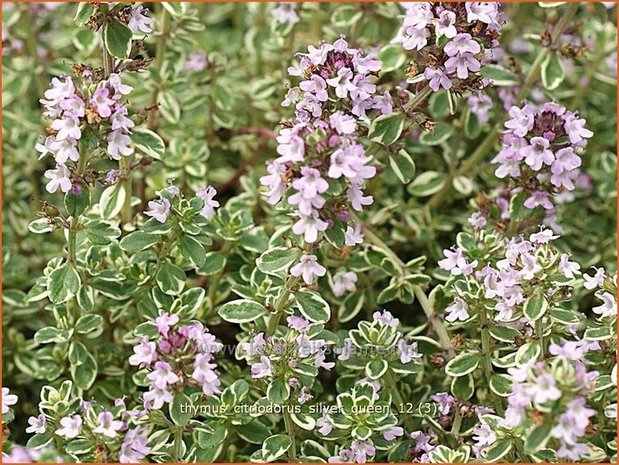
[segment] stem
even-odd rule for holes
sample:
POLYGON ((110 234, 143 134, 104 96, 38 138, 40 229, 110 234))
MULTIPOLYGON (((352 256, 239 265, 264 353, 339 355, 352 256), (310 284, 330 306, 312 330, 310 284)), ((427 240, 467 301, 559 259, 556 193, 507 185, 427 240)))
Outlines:
POLYGON ((454 178, 459 175, 466 174, 477 165, 494 146, 496 139, 500 132, 498 123, 487 135, 482 142, 468 159, 462 164, 460 168, 454 171, 450 172, 448 178, 442 188, 437 193, 432 196, 427 205, 431 209, 435 209, 440 206, 453 187, 452 183, 454 178))
MULTIPOLYGON (((217 303, 216 299, 217 297, 217 291, 221 280, 223 276, 225 271, 225 266, 217 274, 213 276, 212 280, 209 285, 209 291, 207 297, 207 305, 208 305, 205 316, 206 318, 213 311, 217 303)), ((231 247, 231 242, 226 241, 223 246, 221 251, 226 254, 230 251, 231 247)))
POLYGON ((289 412, 284 409, 283 415, 286 431, 291 440, 291 445, 288 451, 288 462, 297 462, 296 432, 294 422, 293 422, 289 412))
POLYGON ((285 288, 280 295, 275 303, 274 312, 269 321, 267 329, 267 335, 273 335, 276 331, 280 320, 284 310, 288 303, 289 297, 300 278, 293 276, 289 276, 286 281, 285 288))
MULTIPOLYGON (((450 192, 453 186, 452 181, 457 176, 474 174, 480 162, 493 147, 504 123, 505 117, 502 117, 495 125, 475 151, 456 171, 449 176, 442 189, 433 196, 427 204, 429 208, 436 208, 441 205, 444 200, 450 192)), ((538 80, 541 70, 541 66, 550 51, 557 43, 570 20, 572 19, 578 7, 579 3, 572 3, 567 5, 564 14, 552 30, 550 44, 540 52, 532 64, 517 97, 516 102, 521 102, 529 93, 534 83, 538 80)))
POLYGON ((539 317, 535 322, 534 326, 535 334, 539 341, 540 345, 540 352, 538 356, 538 360, 544 360, 546 350, 545 343, 548 342, 544 340, 543 333, 543 317, 539 317))
POLYGON ((418 106, 432 93, 432 89, 427 85, 419 91, 412 100, 405 105, 404 108, 405 111, 410 111, 414 109, 418 106))
MULTIPOLYGON (((68 247, 68 262, 74 264, 76 261, 76 255, 77 233, 79 228, 80 220, 81 215, 77 215, 71 219, 69 228, 68 247)), ((83 147, 80 146, 79 155, 79 159, 77 169, 77 173, 79 177, 82 177, 86 166, 86 155, 84 154, 83 147)))
POLYGON ((123 223, 130 223, 132 219, 132 199, 133 189, 131 173, 131 167, 134 156, 132 155, 121 157, 119 164, 120 169, 123 177, 122 186, 125 192, 125 197, 123 205, 121 209, 121 218, 123 223))
POLYGON ((173 455, 173 463, 179 463, 181 457, 182 435, 183 432, 181 427, 177 427, 174 432, 173 455))
MULTIPOLYGON (((494 374, 492 363, 492 354, 491 337, 489 329, 489 322, 485 306, 481 305, 479 313, 479 321, 481 328, 482 362, 483 370, 487 385, 489 386, 491 378, 494 374)), ((497 414, 502 415, 503 413, 503 407, 500 399, 497 398, 488 388, 490 394, 493 398, 497 414)))
MULTIPOLYGON (((419 285, 413 286, 414 293, 428 319, 430 324, 438 336, 441 347, 445 350, 453 357, 456 354, 447 331, 441 321, 437 319, 433 308, 423 289, 419 285)), ((384 250, 390 257, 394 261, 399 265, 401 274, 404 274, 406 265, 380 238, 364 225, 363 228, 366 236, 370 242, 384 250)), ((356 218, 358 222, 360 219, 356 218)))
POLYGON ((456 436, 458 436, 460 432, 461 425, 462 419, 461 409, 459 405, 457 405, 455 411, 454 419, 452 424, 451 433, 456 436))
POLYGON ((401 395, 399 390, 397 389, 396 382, 393 376, 391 369, 388 369, 383 377, 386 387, 390 393, 392 399, 392 403, 399 415, 403 415, 404 420, 404 424, 409 431, 415 431, 415 426, 411 423, 411 419, 406 410, 406 406, 404 401, 401 395))

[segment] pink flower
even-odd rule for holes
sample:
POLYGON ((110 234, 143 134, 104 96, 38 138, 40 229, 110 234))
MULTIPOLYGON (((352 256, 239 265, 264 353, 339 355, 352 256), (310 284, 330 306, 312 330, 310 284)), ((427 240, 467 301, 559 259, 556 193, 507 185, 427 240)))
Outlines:
POLYGON ((470 34, 466 33, 460 33, 455 36, 452 40, 445 45, 444 50, 448 56, 453 57, 459 54, 463 55, 468 53, 472 54, 476 54, 480 52, 481 48, 478 42, 474 40, 470 34))
POLYGON ((37 417, 31 416, 28 420, 29 427, 24 430, 28 433, 42 434, 45 433, 47 422, 46 418, 44 414, 41 414, 37 417))
POLYGON ((169 329, 176 324, 179 320, 179 316, 176 314, 163 313, 155 319, 155 324, 157 328, 159 334, 165 338, 168 338, 169 329))
POLYGON ((152 19, 144 14, 149 11, 140 5, 139 5, 132 9, 129 21, 127 25, 131 31, 135 32, 140 31, 144 33, 152 33, 152 19))
POLYGON ((170 211, 171 205, 168 199, 163 198, 158 201, 154 200, 148 202, 148 206, 149 210, 144 212, 145 215, 155 218, 158 222, 162 223, 166 222, 170 211))
POLYGON ((105 87, 97 89, 91 98, 90 102, 94 110, 103 118, 108 118, 112 113, 112 108, 115 104, 115 101, 109 97, 110 93, 109 89, 105 87))
POLYGON ((116 130, 108 133, 107 140, 108 144, 107 149, 108 154, 112 159, 116 160, 120 160, 121 155, 128 156, 133 153, 133 149, 130 147, 131 141, 130 137, 121 130, 116 130))
POLYGON ((166 389, 168 385, 173 385, 181 379, 172 370, 172 368, 170 364, 166 362, 162 361, 155 362, 154 370, 146 376, 152 383, 155 388, 166 389))
POLYGON ((318 217, 318 213, 314 211, 309 215, 299 214, 299 219, 292 227, 293 232, 299 235, 303 235, 306 243, 314 243, 318 238, 318 233, 324 231, 328 228, 329 224, 318 217))
POLYGON ((347 226, 345 233, 345 245, 349 247, 353 247, 358 244, 362 243, 364 237, 361 224, 356 223, 354 229, 351 226, 347 226))
POLYGON ((251 367, 251 376, 256 379, 267 377, 271 377, 273 374, 273 366, 271 360, 265 356, 260 356, 260 362, 254 363, 251 367))
POLYGON ((215 214, 215 209, 219 207, 220 203, 217 200, 213 200, 217 193, 216 189, 211 186, 207 186, 200 189, 196 192, 196 196, 201 198, 204 202, 203 208, 200 213, 203 217, 209 220, 213 218, 215 214))
POLYGON ((158 410, 162 408, 165 403, 171 403, 173 400, 173 396, 171 392, 164 388, 153 387, 148 392, 144 393, 144 404, 147 409, 151 409, 158 410))
POLYGON ((63 118, 54 120, 51 124, 51 128, 58 132, 56 135, 56 140, 61 140, 68 139, 77 140, 81 138, 81 133, 80 124, 78 118, 70 115, 65 115, 63 118))
POLYGON ((299 262, 289 270, 292 276, 298 277, 302 276, 304 281, 307 285, 311 285, 315 276, 320 277, 326 275, 326 269, 317 262, 317 258, 315 255, 305 254, 300 257, 299 262))
POLYGON ((325 80, 330 85, 328 86, 334 87, 336 94, 338 98, 342 99, 347 97, 349 92, 358 89, 352 82, 353 74, 349 68, 343 67, 338 70, 336 77, 325 80))
POLYGON ((63 164, 57 164, 56 169, 48 170, 43 174, 48 179, 50 179, 46 186, 46 190, 51 193, 55 193, 59 189, 64 193, 68 192, 72 188, 72 183, 70 177, 70 172, 67 167, 63 164))
POLYGON ((105 411, 98 415, 97 422, 97 427, 93 429, 93 433, 101 434, 109 438, 114 438, 117 436, 117 432, 124 427, 124 422, 118 420, 114 420, 111 412, 105 411))
POLYGON ((56 430, 56 435, 63 437, 67 439, 72 439, 76 437, 80 434, 83 422, 82 417, 77 415, 76 415, 62 417, 59 424, 63 427, 56 430))
POLYGON ((450 89, 452 86, 452 80, 448 76, 446 72, 442 67, 434 68, 429 67, 424 70, 424 77, 429 81, 429 85, 432 90, 436 92, 442 87, 445 89, 450 89))
POLYGON ((600 297, 603 302, 603 304, 592 309, 593 312, 599 315, 599 318, 613 317, 617 315, 617 304, 614 295, 608 292, 603 292, 600 297))
POLYGON ((430 32, 429 30, 424 28, 418 29, 413 26, 406 28, 405 36, 402 41, 402 45, 405 50, 420 50, 427 45, 430 32))
POLYGON ((153 342, 149 342, 147 338, 142 338, 139 344, 133 347, 134 354, 129 357, 129 362, 131 365, 138 366, 142 364, 150 365, 157 359, 157 355, 156 344, 153 342))
POLYGON ((11 406, 16 404, 19 398, 15 395, 10 393, 9 389, 5 387, 2 387, 2 415, 3 415, 9 412, 11 406))
POLYGON ((348 291, 354 291, 356 288, 356 283, 358 279, 357 274, 351 271, 349 272, 340 272, 336 273, 333 277, 333 292, 336 297, 340 297, 348 291))
POLYGON ((444 319, 450 322, 461 321, 466 321, 470 317, 468 313, 468 306, 466 302, 460 298, 456 298, 453 304, 445 309, 447 315, 444 319))
POLYGON ((448 59, 445 63, 445 68, 449 74, 456 72, 459 79, 467 79, 470 71, 475 72, 479 71, 481 67, 480 62, 471 54, 466 53, 464 54, 459 54, 448 59))

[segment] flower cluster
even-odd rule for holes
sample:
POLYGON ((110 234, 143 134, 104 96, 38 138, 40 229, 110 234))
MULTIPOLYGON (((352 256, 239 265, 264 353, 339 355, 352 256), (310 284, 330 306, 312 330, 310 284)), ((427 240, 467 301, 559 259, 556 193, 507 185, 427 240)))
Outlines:
POLYGON ((345 362, 352 358, 354 364, 358 364, 360 359, 368 358, 368 364, 366 368, 366 374, 371 379, 375 379, 372 372, 371 363, 378 356, 400 373, 415 371, 416 360, 422 357, 417 348, 417 342, 407 342, 398 329, 400 325, 399 319, 394 317, 388 310, 374 312, 372 316, 372 323, 360 322, 358 329, 354 329, 349 332, 349 337, 345 338, 338 359, 345 362), (368 339, 367 334, 376 334, 375 338, 368 339))
POLYGON ((594 134, 585 127, 585 120, 557 103, 547 103, 537 106, 527 103, 521 107, 512 107, 509 111, 510 119, 505 123, 506 131, 503 137, 503 148, 492 162, 499 165, 495 172, 496 176, 502 178, 510 177, 516 184, 516 192, 522 191, 527 195, 524 206, 530 210, 539 206, 548 211, 554 210, 552 195, 567 191, 574 191, 580 174, 579 169, 582 162, 579 153, 587 144, 587 140, 594 134))
POLYGON ((291 315, 287 318, 288 330, 284 336, 268 336, 261 332, 251 336, 251 339, 240 344, 238 355, 246 360, 250 367, 251 377, 255 379, 264 379, 269 382, 277 378, 284 383, 288 392, 292 391, 298 403, 303 404, 311 399, 310 389, 320 368, 331 370, 336 364, 327 361, 326 356, 328 345, 327 341, 317 336, 322 329, 322 325, 311 323, 301 316, 291 315))
POLYGON ((121 100, 131 92, 132 87, 122 83, 120 74, 111 74, 107 79, 97 81, 91 70, 83 72, 81 80, 75 80, 68 76, 52 79, 50 88, 45 93, 41 102, 45 109, 44 115, 52 120, 48 130, 51 134, 43 144, 37 143, 36 148, 43 157, 50 154, 56 159, 56 168, 45 173, 45 177, 49 179, 47 189, 51 194, 59 189, 63 192, 68 192, 74 184, 81 185, 82 181, 77 173, 72 173, 67 162, 72 162, 76 167, 80 160, 79 144, 86 130, 97 134, 106 141, 105 151, 111 159, 120 160, 121 156, 130 156, 132 152, 130 133, 135 124, 127 115, 128 111, 126 105, 121 100))
POLYGON ((179 316, 175 314, 163 313, 155 319, 156 337, 152 340, 143 336, 134 348, 134 354, 128 359, 131 365, 145 368, 149 373, 145 376, 150 382, 150 390, 143 395, 145 409, 161 409, 165 403, 172 403, 174 391, 183 389, 188 385, 198 386, 207 397, 220 392, 219 387, 221 383, 217 372, 213 354, 221 350, 222 346, 201 322, 196 322, 179 326, 179 316))
POLYGON ((362 379, 357 381, 351 390, 338 395, 337 400, 338 411, 335 415, 328 412, 315 423, 320 427, 319 431, 327 441, 336 440, 341 444, 343 435, 351 438, 349 447, 340 447, 337 454, 328 458, 328 463, 365 463, 371 460, 376 454, 377 450, 387 450, 396 438, 403 436, 404 432, 402 427, 397 426, 397 419, 391 411, 386 394, 380 390, 380 382, 362 379))
MULTIPOLYGON (((289 68, 292 76, 301 76, 304 80, 288 92, 284 105, 296 104, 297 121, 286 125, 279 133, 277 151, 280 156, 266 166, 269 174, 261 178, 261 184, 268 187, 267 198, 270 204, 277 205, 284 196, 288 187, 293 189, 286 201, 294 208, 294 214, 298 219, 292 228, 295 233, 303 236, 307 243, 316 242, 320 234, 333 226, 334 222, 349 221, 351 214, 350 209, 360 212, 374 201, 372 196, 364 195, 363 188, 365 181, 376 174, 376 168, 370 164, 371 158, 366 155, 364 147, 358 142, 359 118, 365 118, 367 110, 378 109, 382 113, 392 112, 391 97, 386 92, 383 96, 376 95, 376 87, 371 78, 381 68, 378 60, 357 49, 350 48, 342 37, 333 44, 321 44, 318 48, 310 46, 307 54, 301 54, 300 68, 289 68)), ((355 230, 349 226, 346 233, 352 234, 355 230)), ((347 240, 345 245, 354 245, 354 240, 347 240)))
POLYGON ((598 342, 582 341, 567 341, 563 345, 551 344, 548 351, 555 357, 548 362, 532 360, 523 366, 507 369, 513 381, 511 394, 508 399, 508 408, 500 425, 512 429, 522 424, 528 411, 543 412, 554 417, 550 436, 558 440, 560 444, 556 457, 577 461, 590 450, 588 446, 578 441, 586 434, 590 418, 595 415, 596 411, 588 407, 585 396, 594 390, 594 381, 600 374, 595 371, 588 371, 583 361, 587 351, 600 349, 598 342))
MULTIPOLYGON (((88 442, 93 438, 98 438, 101 442, 94 451, 92 446, 83 448, 77 453, 82 454, 89 454, 90 462, 93 458, 103 461, 117 461, 121 463, 137 463, 144 459, 151 451, 147 444, 148 439, 147 434, 143 427, 135 425, 148 413, 143 410, 127 409, 125 398, 115 399, 113 408, 107 409, 94 401, 83 401, 71 404, 71 409, 66 407, 58 409, 59 405, 45 400, 41 403, 40 414, 29 418, 26 433, 34 433, 36 437, 55 437, 56 444, 63 441, 70 442, 77 440, 88 442)), ((30 450, 24 449, 13 450, 12 453, 24 458, 29 457, 28 462, 36 459, 44 454, 45 450, 39 446, 30 450)), ((61 389, 61 393, 65 393, 66 389, 61 389)))
MULTIPOLYGON (((172 185, 158 192, 159 200, 152 200, 148 202, 148 210, 143 213, 161 223, 165 223, 169 216, 174 200, 182 197, 181 190, 177 187, 172 185)), ((207 220, 211 220, 215 215, 216 210, 220 205, 218 201, 213 199, 217 195, 217 191, 210 185, 200 189, 196 193, 195 198, 202 201, 202 206, 200 210, 200 215, 207 220)))
MULTIPOLYGON (((479 242, 488 248, 487 257, 474 258, 459 246, 451 250, 444 250, 445 258, 438 262, 441 269, 448 271, 453 277, 463 278, 466 283, 466 289, 446 310, 446 320, 452 322, 469 320, 471 308, 482 305, 494 311, 493 320, 506 322, 519 320, 522 316, 521 311, 526 301, 534 295, 542 298, 547 306, 548 302, 558 303, 567 299, 574 284, 576 275, 580 274, 580 265, 572 261, 568 254, 562 254, 548 244, 556 237, 551 229, 544 229, 532 234, 526 239, 522 236, 499 240, 494 235, 487 235, 482 231, 479 235, 479 242)), ((530 316, 525 313, 524 318, 531 323, 530 316)))
POLYGON ((437 91, 441 88, 454 90, 459 93, 467 89, 478 90, 490 84, 478 74, 484 64, 494 60, 493 49, 498 47, 498 39, 501 29, 501 17, 498 3, 486 2, 420 2, 403 4, 406 11, 402 27, 392 42, 401 43, 405 50, 414 50, 416 54, 415 61, 411 63, 413 76, 421 71, 432 90, 437 91), (423 66, 423 70, 419 70, 419 65, 423 66))

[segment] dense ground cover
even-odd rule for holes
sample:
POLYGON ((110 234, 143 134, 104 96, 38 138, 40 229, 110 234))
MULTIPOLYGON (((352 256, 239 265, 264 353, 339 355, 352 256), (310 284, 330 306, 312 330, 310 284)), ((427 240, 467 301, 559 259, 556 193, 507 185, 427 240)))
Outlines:
POLYGON ((142 462, 616 462, 616 24, 614 4, 509 4, 471 3, 3 4, 3 225, 2 400, 4 461, 142 462))

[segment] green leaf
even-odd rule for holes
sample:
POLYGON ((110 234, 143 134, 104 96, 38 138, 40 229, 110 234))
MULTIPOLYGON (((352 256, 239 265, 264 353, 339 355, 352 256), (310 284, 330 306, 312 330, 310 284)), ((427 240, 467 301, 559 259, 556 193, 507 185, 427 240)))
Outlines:
POLYGON ((460 401, 466 401, 471 398, 474 392, 474 381, 471 375, 464 376, 453 378, 451 385, 451 391, 454 396, 460 401))
POLYGON ((88 352, 86 348, 81 342, 77 341, 72 341, 69 346, 69 350, 68 352, 69 358, 69 362, 74 365, 80 365, 85 362, 88 355, 88 352))
POLYGON ((406 60, 406 56, 403 52, 402 47, 398 44, 389 44, 381 49, 378 54, 378 58, 381 62, 381 72, 386 73, 403 67, 406 60))
POLYGON ((92 441, 84 439, 79 439, 77 440, 73 440, 67 444, 65 449, 68 454, 77 455, 85 454, 91 451, 95 447, 92 441))
POLYGON ((399 139, 403 129, 405 117, 402 113, 396 112, 389 114, 380 116, 371 122, 368 138, 383 145, 390 145, 399 139))
POLYGON ((548 422, 536 427, 536 428, 529 433, 525 440, 525 451, 528 453, 533 453, 543 448, 546 443, 550 437, 550 432, 552 428, 552 424, 548 422))
POLYGON ((450 376, 455 377, 465 376, 475 370, 481 361, 481 356, 478 352, 464 352, 458 355, 447 363, 445 367, 445 373, 450 376))
POLYGON ((520 366, 525 364, 531 360, 536 359, 541 351, 540 345, 536 342, 528 342, 520 347, 516 353, 515 358, 515 362, 520 366))
POLYGON ((501 397, 507 397, 511 395, 512 389, 512 381, 510 377, 504 374, 494 374, 490 379, 489 385, 492 392, 501 397))
POLYGON ((438 123, 434 129, 430 132, 425 132, 420 136, 419 141, 426 145, 438 145, 448 140, 454 132, 453 126, 449 124, 445 123, 438 123))
POLYGON ((80 27, 84 26, 89 19, 94 13, 94 8, 93 4, 86 2, 79 2, 74 19, 75 24, 80 27))
POLYGON ((65 263, 58 268, 51 272, 48 278, 47 287, 49 295, 50 301, 55 304, 59 304, 65 302, 77 294, 81 285, 81 280, 79 274, 72 265, 65 263))
POLYGON ((373 360, 367 363, 365 367, 365 373, 368 378, 374 380, 380 379, 386 372, 389 366, 387 361, 383 359, 376 359, 378 360, 373 360))
POLYGON ((88 314, 83 316, 78 319, 75 325, 75 329, 78 333, 82 334, 86 334, 91 332, 97 329, 102 327, 103 323, 103 319, 100 315, 92 314, 88 314))
POLYGON ((72 190, 66 193, 64 200, 64 204, 68 214, 72 217, 76 217, 80 215, 89 207, 90 203, 90 193, 88 189, 82 188, 80 195, 75 194, 72 190))
POLYGON ((234 323, 244 323, 254 321, 255 319, 268 313, 265 307, 259 303, 248 299, 240 299, 235 301, 227 302, 219 308, 218 313, 224 320, 234 323))
POLYGON ((125 24, 115 20, 110 20, 103 26, 103 41, 108 52, 113 56, 119 58, 128 58, 130 52, 133 33, 125 24))
POLYGON ((52 222, 50 223, 49 218, 39 218, 32 221, 28 224, 28 228, 30 232, 37 234, 43 234, 49 232, 54 231, 56 225, 52 222))
POLYGON ((529 320, 533 322, 537 320, 543 316, 546 311, 548 307, 548 302, 543 294, 537 293, 527 299, 524 304, 523 313, 529 320))
POLYGON ((153 234, 149 234, 142 231, 136 231, 129 234, 123 238, 120 242, 120 247, 124 250, 131 253, 136 253, 144 250, 149 248, 158 242, 159 236, 153 234))
POLYGON ((296 262, 301 254, 300 250, 296 248, 284 247, 276 247, 268 250, 261 254, 256 260, 256 264, 259 270, 266 274, 276 275, 287 270, 292 264, 296 262))
POLYGON ((165 144, 161 137, 153 131, 143 128, 134 128, 131 135, 131 139, 136 149, 153 158, 158 160, 162 160, 165 154, 165 144))
POLYGON ((190 398, 183 392, 176 392, 174 395, 174 399, 172 403, 170 403, 169 408, 170 417, 176 425, 185 425, 191 420, 192 416, 192 408, 191 408, 193 404, 190 398))
POLYGON ((165 294, 172 295, 176 295, 180 294, 185 286, 186 280, 186 276, 183 270, 172 264, 165 262, 160 268, 156 276, 156 281, 159 287, 165 294))
POLYGON ((510 71, 498 65, 488 64, 483 66, 479 73, 481 75, 491 80, 494 86, 510 86, 515 85, 519 83, 519 79, 517 75, 510 71))
POLYGON ((541 78, 543 86, 548 90, 554 90, 558 88, 565 78, 565 73, 561 59, 561 57, 556 53, 550 53, 543 62, 541 68, 541 78))
POLYGON ((314 292, 306 290, 303 290, 296 293, 295 297, 300 311, 307 319, 315 323, 325 323, 329 321, 331 314, 329 305, 321 296, 314 292))
POLYGON ((203 266, 198 270, 198 274, 203 275, 212 275, 219 272, 225 268, 227 260, 226 259, 226 254, 222 252, 208 252, 205 257, 205 262, 203 266))
POLYGON ((250 443, 255 444, 262 444, 269 435, 270 434, 269 430, 265 425, 261 423, 259 419, 255 419, 250 422, 237 428, 236 433, 244 440, 250 443))
POLYGON ((484 457, 484 462, 491 463, 497 462, 504 457, 511 451, 512 447, 512 441, 508 439, 493 443, 486 451, 484 457))
POLYGON ((513 343, 517 337, 521 336, 520 331, 514 328, 502 326, 494 326, 490 328, 490 333, 493 338, 499 341, 513 343))
POLYGON ((444 175, 435 171, 425 171, 414 179, 414 180, 409 186, 408 190, 411 195, 419 197, 424 197, 432 195, 437 192, 443 187, 444 181, 444 175))
POLYGON ((400 150, 397 155, 389 157, 389 163, 391 168, 402 183, 405 184, 409 183, 414 177, 416 169, 415 164, 413 160, 408 153, 404 150, 400 150))
POLYGON ((89 220, 84 226, 84 232, 90 242, 95 245, 108 245, 111 243, 111 239, 119 237, 121 233, 120 229, 111 223, 99 220, 89 220))
POLYGON ((54 342, 62 342, 66 340, 65 334, 60 330, 55 327, 43 327, 37 331, 34 336, 34 341, 39 344, 46 344, 54 342))
POLYGON ((121 182, 115 185, 107 187, 102 193, 99 201, 100 205, 101 217, 104 219, 113 219, 121 210, 126 197, 126 192, 121 182))
POLYGON ((77 387, 84 390, 89 389, 93 384, 97 376, 98 368, 96 361, 90 352, 86 352, 84 362, 80 365, 71 365, 71 375, 77 387))
POLYGON ((269 385, 267 389, 267 397, 270 402, 280 405, 285 403, 288 399, 290 392, 290 388, 288 384, 283 381, 279 378, 275 378, 269 385))
POLYGON ((284 455, 291 445, 291 438, 288 436, 283 434, 279 434, 270 437, 265 440, 262 446, 262 456, 265 462, 272 462, 284 455))
POLYGON ((183 235, 180 239, 177 246, 179 250, 183 256, 194 264, 197 268, 204 266, 206 259, 206 253, 203 246, 196 239, 192 237, 187 235, 183 235))
POLYGON ((204 431, 199 430, 198 437, 198 442, 201 448, 210 448, 215 447, 220 444, 224 441, 227 435, 227 430, 225 425, 221 423, 209 424, 212 428, 212 432, 207 433, 204 431))

